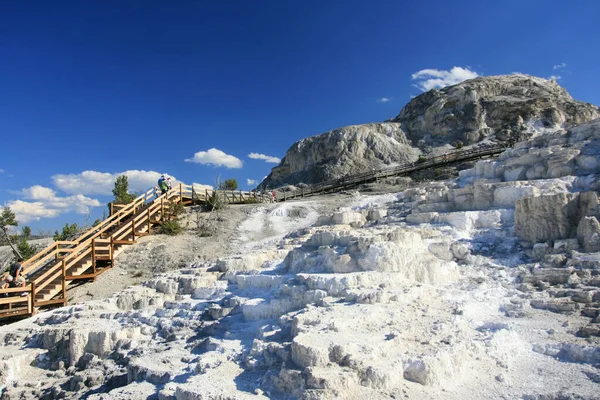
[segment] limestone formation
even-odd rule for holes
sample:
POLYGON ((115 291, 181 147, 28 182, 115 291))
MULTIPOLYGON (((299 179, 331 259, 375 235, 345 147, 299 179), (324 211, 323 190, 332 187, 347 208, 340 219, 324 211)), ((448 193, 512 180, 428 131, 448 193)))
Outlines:
POLYGON ((586 223, 580 224, 580 220, 590 214, 595 215, 598 211, 598 200, 595 192, 585 192, 583 193, 560 193, 552 195, 528 197, 517 201, 515 211, 515 233, 522 239, 534 243, 551 240, 573 238, 579 234, 583 244, 599 240, 591 238, 595 232, 595 225, 586 223), (579 224, 583 227, 578 231, 579 224))
POLYGON ((586 216, 580 220, 579 224, 577 228, 577 236, 585 252, 596 252, 600 251, 600 224, 598 220, 595 216, 586 216))

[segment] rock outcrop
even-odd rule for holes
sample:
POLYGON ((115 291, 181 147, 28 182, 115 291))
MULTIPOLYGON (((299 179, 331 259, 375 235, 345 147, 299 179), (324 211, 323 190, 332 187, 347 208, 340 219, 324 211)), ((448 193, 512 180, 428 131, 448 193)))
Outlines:
MULTIPOLYGON (((465 145, 471 145, 487 139, 493 141, 521 141, 543 133, 588 121, 600 117, 600 109, 593 105, 573 100, 566 90, 553 81, 524 75, 510 75, 475 78, 440 90, 432 90, 414 98, 403 108, 398 116, 384 123, 349 126, 298 141, 288 150, 282 161, 258 187, 263 189, 303 183, 311 184, 415 160, 422 152, 427 153, 438 147, 439 152, 446 152, 459 142, 465 145)), ((582 169, 596 169, 599 163, 592 157, 577 159, 577 166, 582 169)))
MULTIPOLYGON (((579 221, 590 214, 597 214, 598 200, 595 192, 584 192, 582 193, 559 193, 552 195, 522 198, 516 202, 515 215, 515 232, 517 236, 532 243, 544 242, 551 240, 572 238, 577 236, 579 221)), ((589 224, 583 224, 580 234, 582 241, 592 235, 593 227, 586 228, 589 224)))
POLYGON ((402 123, 402 127, 408 138, 416 144, 421 140, 432 146, 460 141, 466 144, 472 144, 490 136, 500 140, 516 139, 520 140, 526 138, 540 128, 553 128, 566 127, 600 117, 600 109, 593 105, 573 100, 566 90, 558 85, 556 81, 524 75, 516 75, 480 77, 438 90, 432 90, 412 99, 392 121, 402 123))
POLYGON ((403 132, 399 123, 379 123, 349 126, 337 129, 315 136, 303 139, 293 144, 286 154, 279 166, 273 168, 271 174, 258 186, 263 189, 281 186, 282 184, 316 183, 358 172, 379 169, 396 164, 416 160, 419 150, 413 149, 403 132))

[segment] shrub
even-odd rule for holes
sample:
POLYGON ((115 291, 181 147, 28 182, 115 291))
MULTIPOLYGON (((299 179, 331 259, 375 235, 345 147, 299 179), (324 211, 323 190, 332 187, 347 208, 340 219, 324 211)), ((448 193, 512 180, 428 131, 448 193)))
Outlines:
POLYGON ((160 233, 166 234, 172 236, 177 235, 183 232, 183 228, 178 220, 168 220, 163 222, 160 229, 160 233))
POLYGON ((455 144, 456 149, 461 149, 463 146, 463 142, 459 140, 459 142, 458 140, 455 144))
POLYGON ((217 185, 217 189, 222 190, 235 190, 238 188, 238 184, 236 179, 228 179, 223 182, 217 185))
POLYGON ((172 201, 168 201, 166 206, 162 218, 163 222, 160 229, 160 233, 163 233, 169 235, 176 235, 182 233, 184 229, 181 225, 179 219, 180 215, 186 211, 182 203, 176 203, 172 201))
POLYGON ((425 163, 423 162, 427 161, 427 159, 424 155, 420 155, 418 158, 417 163, 425 163))
POLYGON ((207 204, 209 209, 212 210, 220 210, 225 208, 227 203, 222 198, 217 191, 213 191, 212 193, 207 200, 207 204))

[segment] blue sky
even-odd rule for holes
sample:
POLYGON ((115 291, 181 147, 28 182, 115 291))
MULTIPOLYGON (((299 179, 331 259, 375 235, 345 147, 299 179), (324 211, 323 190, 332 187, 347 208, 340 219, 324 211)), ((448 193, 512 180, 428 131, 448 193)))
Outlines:
POLYGON ((158 173, 167 173, 186 183, 213 184, 218 176, 237 179, 243 189, 249 188, 248 179, 259 182, 282 156, 293 142, 340 126, 385 120, 396 115, 409 99, 427 88, 477 75, 492 75, 520 72, 543 77, 560 76, 559 82, 577 99, 600 105, 600 82, 598 78, 600 27, 600 4, 596 1, 560 2, 536 1, 435 1, 423 2, 343 0, 185 1, 168 2, 147 0, 33 1, 0 2, 0 132, 2 139, 0 204, 12 205, 21 221, 38 230, 54 229, 69 221, 81 224, 89 211, 91 220, 103 214, 115 176, 128 170, 133 189, 150 188, 158 173), (416 81, 412 76, 428 68, 430 75, 416 81), (272 158, 249 158, 251 152, 272 158))

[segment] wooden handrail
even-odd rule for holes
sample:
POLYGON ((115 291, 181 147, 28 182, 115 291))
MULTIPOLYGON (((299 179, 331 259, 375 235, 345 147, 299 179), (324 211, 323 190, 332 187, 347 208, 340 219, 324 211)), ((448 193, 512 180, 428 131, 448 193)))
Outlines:
POLYGON ((31 284, 23 287, 18 287, 10 288, 0 289, 0 294, 9 293, 18 293, 31 292, 32 289, 31 284))
MULTIPOLYGON (((430 158, 421 162, 412 162, 393 167, 385 168, 374 171, 345 176, 339 179, 331 180, 312 185, 295 191, 286 192, 285 198, 294 198, 299 196, 322 191, 328 189, 334 189, 377 178, 391 176, 428 168, 453 162, 467 160, 500 153, 508 148, 500 144, 491 146, 484 146, 479 148, 453 152, 430 158)), ((276 197, 278 201, 281 197, 280 193, 276 192, 276 197)))

